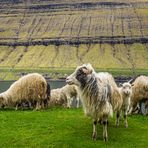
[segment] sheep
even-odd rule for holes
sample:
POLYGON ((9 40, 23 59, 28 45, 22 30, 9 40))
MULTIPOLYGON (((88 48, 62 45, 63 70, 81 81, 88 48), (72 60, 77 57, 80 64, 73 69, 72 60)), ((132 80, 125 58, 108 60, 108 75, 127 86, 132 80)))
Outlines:
MULTIPOLYGON (((69 86, 71 85, 65 85, 64 87, 51 90, 51 98, 49 102, 49 106, 57 105, 61 105, 65 107, 67 106, 69 109, 71 106, 71 100, 73 97, 77 99, 77 101, 79 101, 77 96, 78 96, 77 90, 75 86, 73 85, 69 86)), ((79 107, 78 104, 77 102, 77 107, 79 107)))
MULTIPOLYGON (((110 84, 111 88, 111 104, 113 108, 113 111, 116 112, 116 121, 115 123, 117 127, 119 124, 120 113, 121 107, 123 102, 121 94, 119 91, 118 87, 113 77, 110 73, 106 72, 101 72, 97 73, 97 76, 103 83, 110 84)), ((100 118, 99 122, 100 120, 100 124, 102 122, 100 118)))
POLYGON ((3 105, 6 106, 12 107, 16 106, 16 111, 18 106, 18 105, 22 103, 22 102, 26 102, 35 103, 36 105, 36 110, 37 110, 45 106, 47 106, 47 101, 49 100, 50 96, 50 86, 46 81, 43 76, 37 73, 33 73, 22 77, 18 80, 12 84, 8 90, 0 94, 0 105, 3 106, 3 105))
MULTIPOLYGON (((132 93, 132 87, 130 83, 128 82, 124 82, 126 83, 121 84, 120 83, 121 87, 119 87, 119 91, 122 97, 123 102, 119 113, 120 115, 121 111, 123 111, 124 117, 124 122, 126 129, 128 127, 127 116, 127 115, 130 105, 132 93)), ((117 127, 119 125, 119 121, 118 120, 117 127)))
POLYGON ((66 104, 65 106, 66 102, 65 97, 64 100, 61 96, 61 90, 62 89, 58 88, 56 89, 51 90, 51 97, 48 103, 48 107, 54 106, 58 106, 56 105, 60 106, 64 106, 65 108, 66 104))
POLYGON ((132 93, 132 87, 130 83, 131 81, 121 84, 119 84, 123 87, 118 87, 112 75, 106 72, 101 72, 96 75, 100 78, 101 81, 108 83, 112 86, 112 91, 111 102, 114 112, 116 112, 116 126, 119 126, 119 122, 121 111, 123 111, 124 115, 125 127, 128 127, 127 117, 127 113, 129 109, 130 105, 130 101, 132 93))
POLYGON ((132 90, 133 92, 131 98, 131 104, 129 112, 130 114, 133 110, 134 111, 138 104, 141 100, 146 100, 144 101, 148 100, 148 76, 139 76, 139 78, 138 76, 132 84, 132 90))
POLYGON ((98 119, 100 119, 101 117, 103 124, 103 137, 104 141, 107 141, 108 139, 107 126, 108 121, 108 117, 112 116, 113 112, 111 102, 110 103, 111 97, 111 89, 109 84, 105 84, 98 78, 96 73, 93 68, 90 64, 84 64, 76 68, 75 72, 71 74, 71 75, 67 77, 66 82, 70 85, 76 85, 78 88, 79 93, 82 103, 84 111, 87 116, 91 116, 93 119, 93 130, 92 139, 95 140, 96 140, 97 136, 97 132, 96 127, 98 119))

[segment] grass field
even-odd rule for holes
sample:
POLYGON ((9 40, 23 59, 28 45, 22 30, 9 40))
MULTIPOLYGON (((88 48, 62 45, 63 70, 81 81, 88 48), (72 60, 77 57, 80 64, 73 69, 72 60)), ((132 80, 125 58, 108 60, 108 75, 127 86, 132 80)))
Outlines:
POLYGON ((39 111, 33 111, 29 110, 23 111, 16 111, 8 109, 0 111, 0 122, 1 120, 0 129, 0 147, 53 147, 60 148, 58 147, 65 148, 78 148, 82 147, 89 148, 98 147, 119 148, 146 148, 148 144, 147 135, 148 137, 148 121, 146 116, 137 115, 133 115, 129 117, 129 126, 126 130, 122 122, 118 129, 114 126, 114 118, 110 120, 108 131, 109 135, 109 141, 106 143, 103 142, 102 137, 102 127, 98 124, 98 137, 97 141, 92 141, 91 137, 92 129, 92 123, 91 119, 84 116, 82 109, 71 109, 55 108, 51 108, 51 109, 39 111))

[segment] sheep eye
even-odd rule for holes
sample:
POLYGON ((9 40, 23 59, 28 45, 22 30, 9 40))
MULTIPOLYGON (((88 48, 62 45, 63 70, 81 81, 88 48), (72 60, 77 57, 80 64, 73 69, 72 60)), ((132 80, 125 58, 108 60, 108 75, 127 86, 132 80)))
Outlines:
POLYGON ((83 71, 81 70, 80 69, 77 73, 77 77, 78 76, 82 75, 83 71))

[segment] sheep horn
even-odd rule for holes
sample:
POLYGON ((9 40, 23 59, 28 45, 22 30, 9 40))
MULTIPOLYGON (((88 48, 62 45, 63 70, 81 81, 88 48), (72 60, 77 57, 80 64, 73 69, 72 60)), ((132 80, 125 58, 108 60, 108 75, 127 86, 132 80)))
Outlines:
POLYGON ((133 83, 138 76, 139 78, 139 75, 135 77, 128 81, 128 83, 133 84, 133 83))

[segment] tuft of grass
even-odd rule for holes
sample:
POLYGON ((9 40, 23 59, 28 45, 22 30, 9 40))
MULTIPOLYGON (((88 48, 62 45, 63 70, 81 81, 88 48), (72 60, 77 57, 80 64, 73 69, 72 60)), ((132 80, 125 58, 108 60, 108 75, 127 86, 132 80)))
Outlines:
POLYGON ((15 111, 11 109, 1 110, 0 113, 0 120, 1 122, 0 127, 1 131, 0 138, 0 147, 57 147, 55 148, 63 147, 69 148, 84 147, 88 148, 99 147, 115 147, 113 148, 119 147, 124 148, 138 147, 143 148, 147 147, 148 143, 147 139, 148 131, 148 121, 146 116, 135 115, 128 117, 129 123, 129 127, 125 130, 123 123, 117 128, 115 127, 114 122, 115 119, 110 119, 108 130, 109 137, 109 141, 106 143, 103 142, 102 137, 102 126, 98 125, 98 137, 97 141, 92 141, 91 137, 92 131, 92 120, 84 116, 82 109, 65 109, 58 107, 56 108, 52 108, 47 110, 37 111, 26 110, 24 111, 18 110, 20 111, 15 111))

